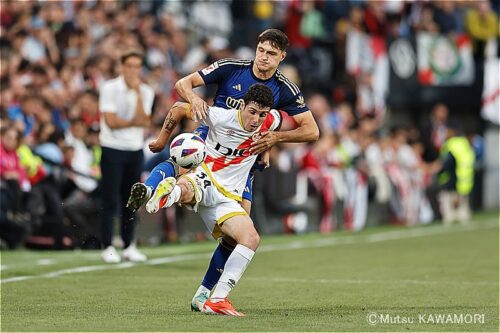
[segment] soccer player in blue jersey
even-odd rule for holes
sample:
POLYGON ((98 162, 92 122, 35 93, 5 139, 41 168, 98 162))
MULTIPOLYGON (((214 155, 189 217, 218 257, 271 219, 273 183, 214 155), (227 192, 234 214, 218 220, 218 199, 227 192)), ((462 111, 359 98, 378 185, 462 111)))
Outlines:
MULTIPOLYGON (((254 143, 251 150, 252 154, 259 154, 267 151, 275 144, 279 142, 307 142, 316 141, 319 136, 319 129, 310 111, 305 104, 304 98, 298 87, 283 75, 278 69, 279 64, 285 59, 288 42, 288 37, 282 31, 275 29, 268 29, 259 35, 255 58, 251 60, 222 59, 199 71, 191 74, 181 79, 176 83, 175 87, 180 96, 191 105, 191 113, 194 121, 205 118, 208 107, 207 103, 192 90, 197 87, 216 83, 218 87, 214 101, 215 106, 231 109, 238 109, 243 97, 250 86, 256 83, 260 83, 269 87, 273 91, 274 103, 273 108, 283 111, 292 116, 297 124, 297 128, 290 131, 276 132, 265 132, 258 141, 254 143)), ((192 301, 192 310, 199 311, 220 277, 225 264, 234 247, 234 242, 230 239, 221 239, 220 243, 214 253, 206 274, 192 301)), ((140 183, 135 184, 132 188, 128 206, 131 210, 136 210, 148 200, 161 180, 176 175, 175 164, 169 159, 156 166, 144 184, 140 183)), ((158 138, 149 144, 149 149, 154 152, 160 152, 167 144, 171 134, 177 123, 172 116, 167 115, 161 132, 158 138)), ((250 214, 252 195, 253 174, 250 174, 244 194, 242 205, 246 212, 250 214)), ((206 139, 208 128, 202 126, 197 129, 197 133, 206 139)))

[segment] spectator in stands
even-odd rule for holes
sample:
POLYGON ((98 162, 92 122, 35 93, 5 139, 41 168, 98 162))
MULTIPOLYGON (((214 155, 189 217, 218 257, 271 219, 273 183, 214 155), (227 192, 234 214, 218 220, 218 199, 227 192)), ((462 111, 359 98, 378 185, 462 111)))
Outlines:
POLYGON ((459 29, 463 27, 463 23, 461 25, 458 19, 462 19, 459 16, 457 20, 458 12, 456 8, 456 2, 452 1, 437 1, 437 7, 435 13, 435 20, 439 28, 439 32, 446 34, 463 32, 459 29))
POLYGON ((449 111, 448 107, 442 103, 437 103, 434 107, 428 119, 421 126, 421 135, 424 145, 424 160, 429 162, 438 159, 440 148, 446 139, 448 123, 449 111))
POLYGON ((413 27, 415 31, 421 31, 426 32, 435 33, 439 31, 439 27, 436 23, 434 16, 435 16, 435 12, 433 6, 429 4, 422 5, 418 3, 415 3, 413 8, 416 8, 420 7, 420 15, 416 15, 417 18, 413 22, 413 27))
POLYGON ((99 204, 97 195, 95 194, 98 185, 93 173, 94 157, 92 152, 87 146, 85 139, 89 133, 86 125, 82 119, 78 118, 72 120, 70 129, 66 136, 66 143, 72 148, 74 153, 70 161, 70 167, 69 178, 70 182, 68 194, 64 200, 64 209, 65 215, 69 217, 71 225, 70 229, 77 246, 83 248, 99 248, 98 234, 99 226, 97 217, 99 204))
POLYGON ((76 105, 78 109, 76 115, 73 115, 77 118, 81 118, 87 127, 99 127, 100 121, 99 107, 98 96, 97 92, 93 90, 87 90, 79 96, 76 100, 76 105))
POLYGON ((24 217, 25 210, 23 192, 29 191, 31 187, 25 171, 20 162, 19 158, 15 152, 20 143, 22 135, 18 130, 13 127, 2 127, 0 135, 0 214, 0 239, 5 242, 9 248, 16 248, 23 240, 29 230, 28 222, 24 217))
POLYGON ((371 2, 367 2, 365 8, 364 13, 364 21, 365 27, 367 32, 373 35, 383 36, 387 31, 387 22, 386 15, 384 11, 384 2, 378 1, 373 1, 371 2))
MULTIPOLYGON (((498 37, 498 16, 490 7, 498 8, 499 1, 385 1, 373 3, 369 1, 242 1, 205 3, 198 1, 157 1, 134 3, 116 1, 64 2, 38 1, 2 1, 0 17, 0 117, 3 125, 10 124, 23 132, 24 140, 18 151, 35 193, 45 186, 67 199, 60 187, 59 167, 44 162, 31 151, 61 160, 61 149, 65 148, 69 157, 72 149, 63 145, 71 133, 69 119, 83 119, 89 130, 85 143, 92 146, 92 176, 100 177, 100 149, 98 139, 100 115, 97 93, 106 81, 118 76, 121 49, 143 46, 145 55, 144 80, 155 90, 154 120, 163 119, 177 97, 172 86, 179 77, 204 67, 210 57, 217 59, 231 52, 231 47, 239 48, 238 55, 250 51, 250 56, 235 56, 246 60, 253 56, 252 44, 259 30, 280 26, 288 32, 291 44, 282 72, 303 89, 306 94, 315 98, 306 103, 319 105, 318 113, 323 133, 334 132, 336 144, 319 146, 332 156, 331 161, 320 161, 319 169, 331 168, 338 177, 333 183, 339 196, 345 183, 346 167, 353 176, 360 171, 351 165, 350 148, 362 145, 371 178, 383 179, 384 168, 394 165, 392 159, 379 159, 380 154, 392 155, 387 137, 365 133, 367 142, 352 137, 351 129, 360 118, 360 132, 366 126, 362 114, 371 114, 382 99, 375 93, 378 88, 371 55, 373 46, 382 46, 378 51, 384 50, 384 43, 376 44, 371 41, 397 37, 410 38, 414 32, 467 33, 473 39, 476 59, 482 59, 483 47, 489 37, 498 37), (359 56, 356 71, 345 71, 353 52, 359 56), (313 96, 317 90, 325 95, 333 110, 323 108, 325 103, 313 96), (352 32, 358 37, 354 49, 348 49, 352 32), (52 180, 51 170, 55 170, 59 181, 47 187, 52 180), (210 22, 210 12, 216 12, 218 20, 210 22), (336 164, 345 159, 348 165, 336 164)), ((446 138, 448 111, 446 106, 438 105, 423 125, 420 138, 425 146, 424 158, 427 162, 438 159, 439 150, 446 138)), ((283 157, 300 155, 304 146, 287 146, 279 155, 280 165, 289 165, 293 160, 283 157)), ((33 220, 42 219, 46 204, 32 205, 33 200, 28 200, 28 210, 34 209, 33 220)), ((287 194, 294 185, 290 182, 278 189, 287 194)), ((214 92, 205 88, 204 97, 208 102, 214 92)), ((283 127, 295 128, 289 119, 285 118, 283 127)), ((288 180, 290 175, 283 172, 275 177, 288 180)), ((387 198, 388 190, 377 194, 378 198, 387 198)), ((412 140, 416 153, 420 148, 419 143, 412 140)), ((269 186, 264 196, 273 197, 269 186)), ((407 109, 404 117, 411 117, 407 109)), ((413 174, 421 173, 418 167, 413 174)), ((476 81, 482 77, 477 72, 476 81)), ((269 199, 279 202, 279 197, 269 199)))
POLYGON ((466 29, 473 39, 474 45, 474 52, 476 59, 484 59, 484 49, 488 40, 494 38, 499 38, 500 30, 498 23, 498 16, 491 8, 490 2, 487 0, 480 0, 474 3, 474 8, 469 9, 466 14, 466 29))

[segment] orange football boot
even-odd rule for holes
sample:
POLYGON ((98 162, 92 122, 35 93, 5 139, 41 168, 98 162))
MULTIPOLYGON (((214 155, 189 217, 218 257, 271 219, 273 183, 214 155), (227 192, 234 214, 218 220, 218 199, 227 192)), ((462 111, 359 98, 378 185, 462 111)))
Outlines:
POLYGON ((208 299, 204 304, 202 310, 203 313, 208 314, 222 315, 237 316, 245 316, 243 313, 236 311, 234 307, 231 303, 226 297, 222 301, 214 302, 213 303, 211 299, 208 299))

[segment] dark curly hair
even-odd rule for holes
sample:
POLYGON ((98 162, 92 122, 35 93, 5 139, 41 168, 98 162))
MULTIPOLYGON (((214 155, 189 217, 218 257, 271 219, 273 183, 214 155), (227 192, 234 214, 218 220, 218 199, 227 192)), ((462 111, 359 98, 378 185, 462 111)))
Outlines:
POLYGON ((274 101, 272 90, 268 87, 262 84, 253 84, 249 89, 243 98, 246 105, 251 102, 255 102, 257 104, 262 107, 267 107, 272 108, 274 101))
POLYGON ((282 51, 286 51, 287 48, 289 44, 288 38, 286 34, 280 30, 276 29, 267 29, 259 35, 258 39, 258 43, 262 43, 268 40, 271 45, 272 46, 277 48, 281 50, 282 51))

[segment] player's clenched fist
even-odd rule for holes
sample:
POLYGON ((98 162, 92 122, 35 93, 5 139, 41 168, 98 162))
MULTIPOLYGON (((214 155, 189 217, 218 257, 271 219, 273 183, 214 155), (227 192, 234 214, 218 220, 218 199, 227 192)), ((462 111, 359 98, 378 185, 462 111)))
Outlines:
POLYGON ((165 140, 156 139, 151 142, 148 145, 151 152, 156 153, 160 152, 165 148, 166 144, 167 143, 163 141, 165 140))

